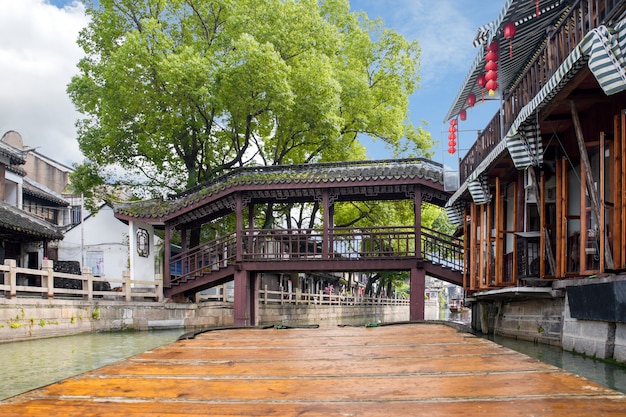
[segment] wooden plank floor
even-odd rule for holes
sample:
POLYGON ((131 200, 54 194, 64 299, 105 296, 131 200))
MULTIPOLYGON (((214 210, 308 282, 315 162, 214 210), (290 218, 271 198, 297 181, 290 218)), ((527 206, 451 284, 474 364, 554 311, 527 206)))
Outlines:
POLYGON ((148 416, 171 415, 274 416, 398 416, 420 415, 434 416, 597 416, 626 414, 626 396, 597 384, 488 341, 440 324, 418 323, 367 328, 347 327, 311 329, 235 329, 209 332, 150 351, 112 365, 23 394, 0 403, 0 416, 148 416))

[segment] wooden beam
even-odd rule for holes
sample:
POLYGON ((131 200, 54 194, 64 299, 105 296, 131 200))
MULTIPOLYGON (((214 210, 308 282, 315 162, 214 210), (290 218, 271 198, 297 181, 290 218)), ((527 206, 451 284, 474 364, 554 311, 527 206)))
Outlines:
POLYGON ((470 272, 469 276, 470 284, 470 289, 473 290, 477 288, 477 261, 476 257, 477 239, 477 224, 478 224, 476 204, 472 201, 470 204, 470 217, 472 221, 470 224, 470 232, 469 247, 470 251, 469 255, 470 265, 470 272))
POLYGON ((545 200, 543 197, 543 182, 542 185, 542 190, 539 189, 535 172, 534 167, 530 166, 527 169, 531 177, 531 186, 536 197, 540 216, 540 248, 544 253, 549 265, 551 274, 554 275, 556 270, 556 264, 550 241, 549 236, 545 227, 545 222, 543 219, 545 215, 545 210, 544 206, 545 200))
MULTIPOLYGON (((600 214, 599 230, 600 236, 605 236, 605 239, 600 239, 599 249, 600 251, 600 263, 599 267, 601 272, 605 270, 605 251, 610 252, 609 237, 605 234, 606 230, 605 223, 606 221, 604 208, 606 207, 605 200, 606 196, 605 195, 605 133, 600 131, 599 173, 599 194, 602 207, 600 214)), ((612 260, 612 253, 611 258, 612 260)))
MULTIPOLYGON (((626 110, 622 110, 621 115, 621 128, 620 135, 621 157, 621 183, 622 187, 626 186, 626 110)), ((622 259, 621 268, 626 262, 626 221, 624 217, 626 214, 626 194, 621 188, 617 191, 620 193, 621 207, 621 212, 618 213, 621 223, 621 228, 616 230, 621 230, 622 242, 620 249, 622 259)))
POLYGON ((502 285, 502 274, 503 256, 504 254, 502 241, 503 217, 503 199, 501 195, 501 182, 499 177, 496 177, 495 184, 495 225, 496 229, 495 246, 495 285, 498 286, 502 285))
POLYGON ((480 235, 478 236, 479 254, 478 256, 479 270, 478 276, 479 280, 479 287, 484 288, 487 284, 485 274, 485 252, 484 248, 485 242, 486 228, 484 219, 485 215, 485 205, 481 204, 479 207, 479 218, 476 224, 480 225, 480 235))
MULTIPOLYGON (((580 154, 581 162, 584 168, 586 188, 591 204, 592 210, 599 225, 602 220, 601 213, 602 209, 599 197, 597 192, 593 186, 594 182, 588 154, 586 149, 585 142, 575 102, 570 99, 570 108, 574 125, 578 146, 580 154)), ((605 251, 605 264, 607 268, 614 269, 613 259, 610 251, 605 251)), ((581 200, 584 200, 585 193, 581 193, 581 200)), ((608 240, 606 234, 603 238, 605 239, 605 245, 608 240)), ((581 242, 581 249, 583 246, 583 242, 581 242)), ((581 229, 583 226, 581 223, 581 229)))
POLYGON ((614 134, 613 147, 611 150, 610 169, 613 174, 611 186, 611 196, 613 203, 610 222, 611 226, 612 250, 615 265, 619 269, 623 264, 621 247, 622 233, 620 233, 622 220, 622 165, 622 128, 620 115, 614 116, 614 134))

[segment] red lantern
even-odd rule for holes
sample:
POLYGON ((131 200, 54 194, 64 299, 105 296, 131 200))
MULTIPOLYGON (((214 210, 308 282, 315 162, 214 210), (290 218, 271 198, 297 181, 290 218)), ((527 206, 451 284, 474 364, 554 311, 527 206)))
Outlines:
POLYGON ((487 72, 492 71, 497 71, 498 69, 498 63, 495 61, 487 61, 486 66, 485 64, 485 69, 487 72))
POLYGON ((492 61, 496 61, 498 60, 498 56, 497 52, 492 51, 488 51, 485 57, 485 58, 487 62, 492 61))
POLYGON ((448 151, 450 154, 454 154, 456 151, 455 147, 449 147, 448 151))
POLYGON ((450 133, 448 137, 450 141, 451 140, 455 140, 456 138, 456 137, 455 133, 450 133))
POLYGON ((481 89, 482 95, 482 99, 484 102, 484 89, 486 82, 485 76, 484 74, 480 74, 478 77, 477 82, 478 85, 481 89))
POLYGON ((476 102, 476 98, 474 94, 472 93, 470 93, 467 98, 467 103, 471 108, 476 102))
POLYGON ((516 28, 515 23, 511 22, 508 22, 504 27, 504 38, 509 39, 510 53, 510 59, 514 58, 513 57, 512 46, 512 40, 516 33, 516 28))
POLYGON ((457 123, 456 119, 452 119, 451 121, 450 119, 450 125, 454 126, 458 124, 457 123))
POLYGON ((486 60, 485 69, 487 71, 485 75, 485 88, 487 89, 490 96, 493 95, 498 86, 497 81, 498 76, 497 72, 498 64, 497 65, 498 56, 497 51, 498 47, 496 42, 492 42, 487 49, 488 51, 485 57, 486 60))
POLYGON ((486 82, 485 75, 486 74, 480 74, 478 77, 477 82, 478 86, 482 88, 484 87, 486 82))
POLYGON ((451 147, 455 147, 456 145, 456 141, 454 140, 450 140, 448 144, 450 148, 451 147))
POLYGON ((498 74, 496 71, 489 71, 485 74, 485 78, 487 82, 492 80, 497 82, 498 74))
POLYGON ((451 125, 448 130, 451 133, 455 133, 457 130, 458 129, 454 126, 456 125, 451 125))
POLYGON ((467 117, 467 114, 465 109, 463 109, 462 111, 461 109, 459 116, 461 121, 465 121, 467 117))

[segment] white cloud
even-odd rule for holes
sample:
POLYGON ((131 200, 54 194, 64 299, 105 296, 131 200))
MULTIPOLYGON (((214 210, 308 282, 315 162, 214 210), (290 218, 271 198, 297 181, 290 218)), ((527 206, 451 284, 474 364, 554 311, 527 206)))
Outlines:
POLYGON ((421 72, 422 83, 439 83, 445 79, 445 75, 453 71, 467 71, 468 65, 474 58, 476 51, 471 44, 477 28, 475 22, 471 20, 467 10, 458 6, 464 2, 442 0, 438 1, 426 0, 394 0, 389 3, 393 5, 395 28, 409 39, 417 39, 422 49, 421 62, 421 72))
POLYGON ((88 19, 84 13, 84 6, 77 1, 60 10, 45 0, 0 0, 0 136, 10 129, 20 133, 26 146, 39 147, 39 152, 67 165, 83 160, 76 139, 75 122, 79 116, 66 93, 66 86, 77 71, 76 65, 83 53, 76 43, 79 31, 86 26, 88 19))

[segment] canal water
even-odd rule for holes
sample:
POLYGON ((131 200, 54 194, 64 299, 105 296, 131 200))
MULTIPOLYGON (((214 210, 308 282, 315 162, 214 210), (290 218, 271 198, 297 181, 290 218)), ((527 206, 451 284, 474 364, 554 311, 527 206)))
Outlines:
POLYGON ((0 400, 86 372, 175 341, 185 331, 181 329, 138 332, 113 332, 87 333, 78 335, 5 343, 0 343, 0 400))

